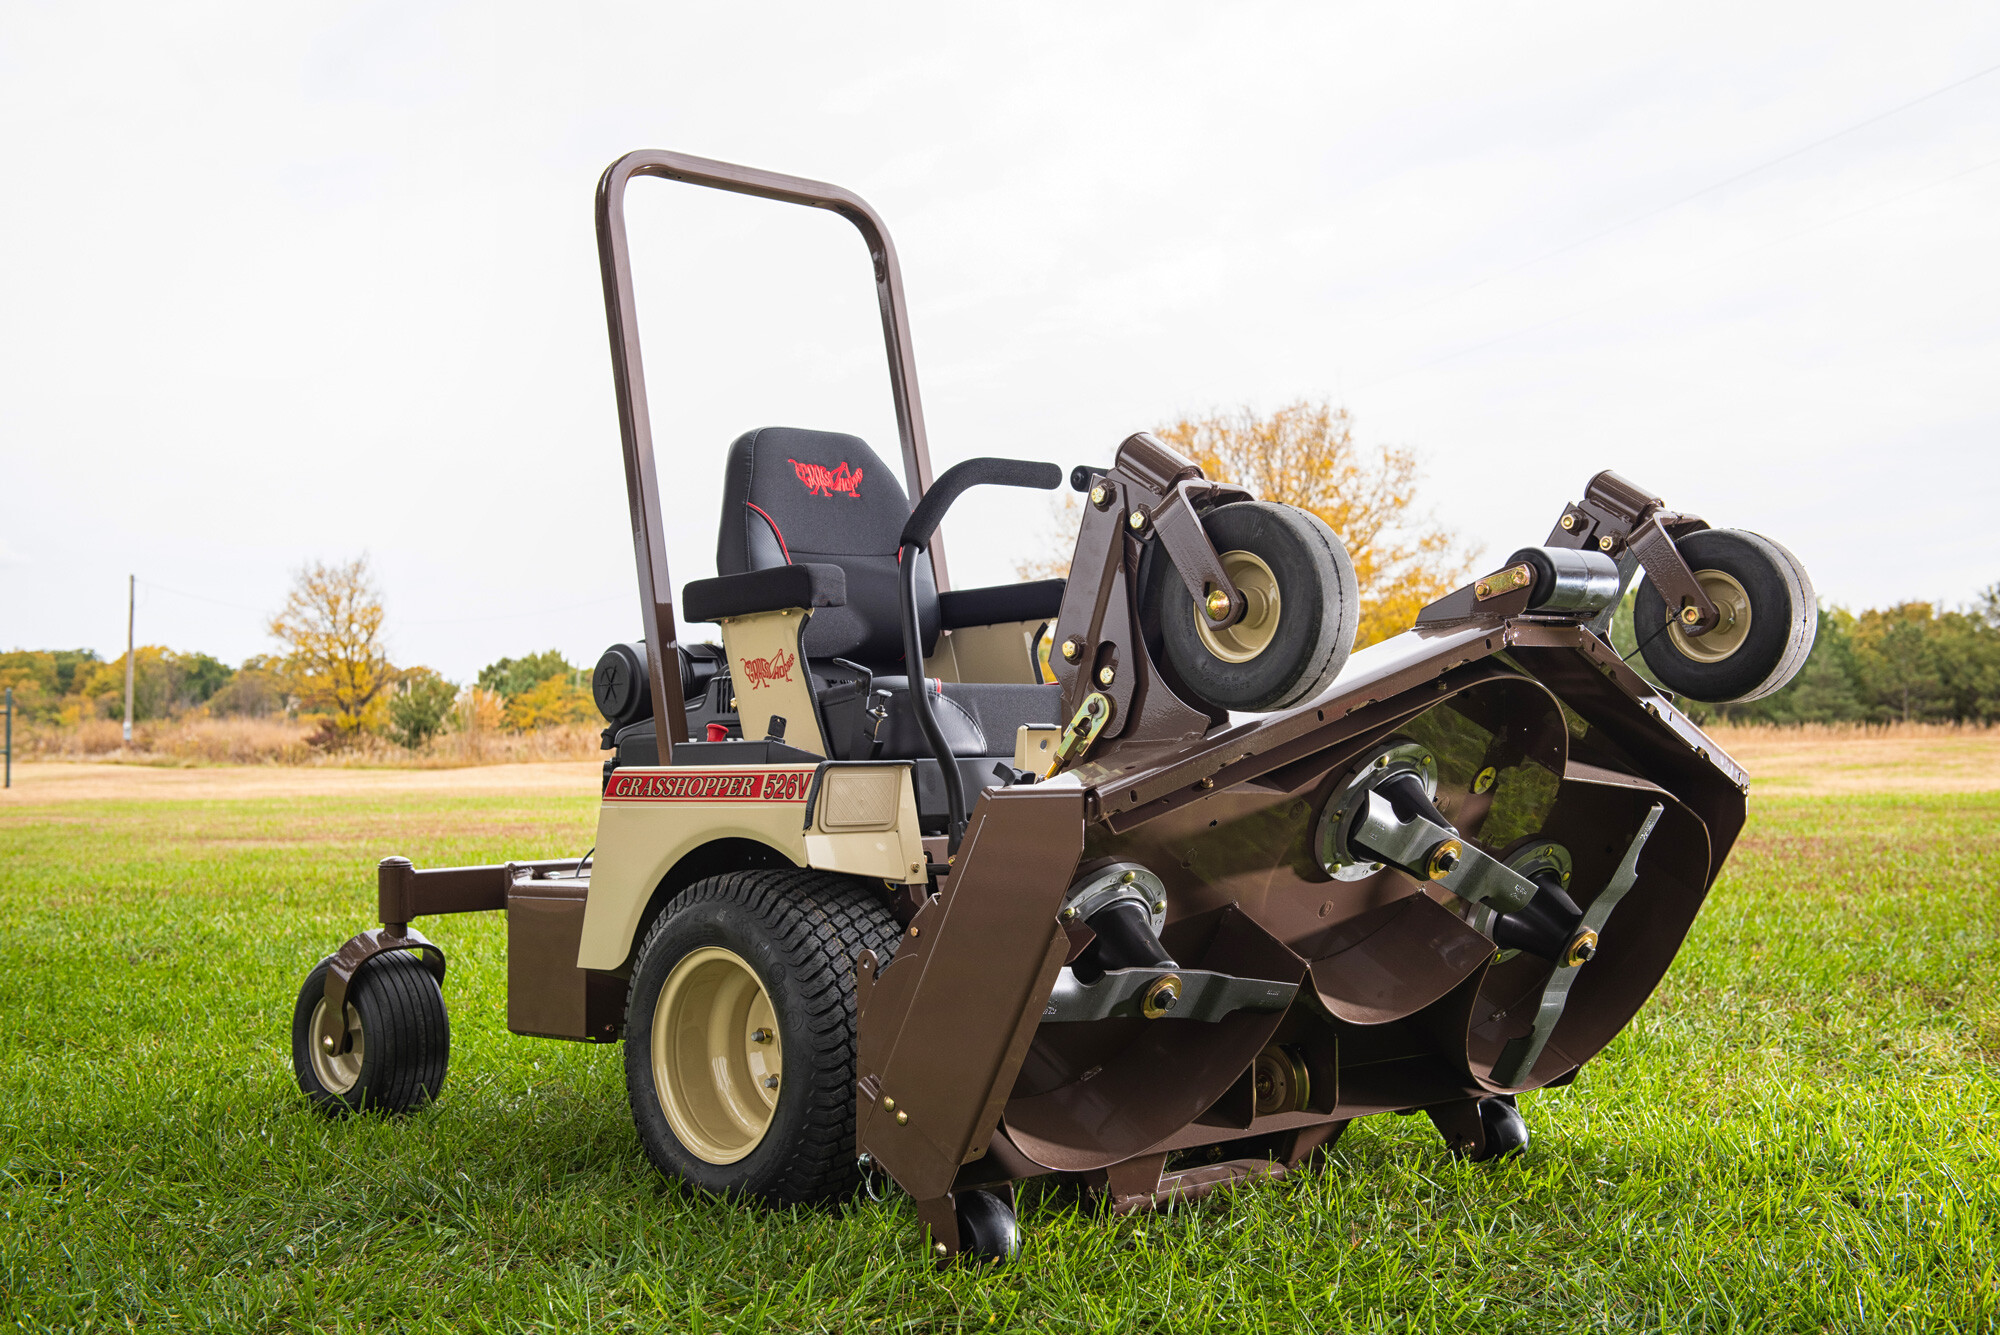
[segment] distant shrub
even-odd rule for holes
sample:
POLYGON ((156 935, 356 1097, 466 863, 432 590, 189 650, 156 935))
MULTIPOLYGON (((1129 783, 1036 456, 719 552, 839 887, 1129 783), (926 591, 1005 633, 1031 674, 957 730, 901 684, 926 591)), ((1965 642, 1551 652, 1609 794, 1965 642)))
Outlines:
POLYGON ((421 749, 450 725, 459 688, 431 669, 419 667, 404 670, 389 702, 389 736, 399 744, 412 749, 421 749))

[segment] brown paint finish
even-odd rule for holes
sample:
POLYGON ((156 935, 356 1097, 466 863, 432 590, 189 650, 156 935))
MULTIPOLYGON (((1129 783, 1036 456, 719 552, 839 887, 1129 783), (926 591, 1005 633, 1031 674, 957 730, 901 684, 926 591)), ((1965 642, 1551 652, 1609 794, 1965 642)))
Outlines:
POLYGON ((572 880, 523 880, 511 886, 507 896, 508 1029, 513 1033, 592 1042, 614 1042, 622 1033, 627 985, 616 976, 577 967, 576 961, 589 882, 572 880))
POLYGON ((1074 786, 1051 784, 987 791, 975 807, 957 865, 940 898, 919 911, 895 958, 876 976, 859 1023, 857 1139, 920 1202, 945 1194, 965 1160, 983 1153, 1065 953, 1067 941, 1055 917, 1082 850, 1082 792, 1074 786))

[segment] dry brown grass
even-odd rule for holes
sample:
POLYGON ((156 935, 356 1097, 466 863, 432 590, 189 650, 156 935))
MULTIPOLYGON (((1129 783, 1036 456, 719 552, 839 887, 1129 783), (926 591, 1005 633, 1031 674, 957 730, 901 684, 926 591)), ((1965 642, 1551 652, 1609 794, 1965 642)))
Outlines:
POLYGON ((1718 726, 1707 729, 1719 745, 1751 774, 1753 794, 1813 794, 1903 791, 1962 792, 2000 790, 2000 726, 1898 723, 1885 725, 1718 726))
POLYGON ((216 765, 282 765, 324 767, 456 768, 469 766, 590 760, 599 757, 599 727, 578 723, 519 734, 487 729, 440 736, 425 748, 412 750, 377 736, 363 736, 354 747, 331 752, 311 746, 312 726, 280 718, 199 718, 136 723, 131 747, 124 745, 120 721, 93 718, 75 726, 27 725, 16 730, 20 759, 38 761, 101 762, 173 767, 216 765))

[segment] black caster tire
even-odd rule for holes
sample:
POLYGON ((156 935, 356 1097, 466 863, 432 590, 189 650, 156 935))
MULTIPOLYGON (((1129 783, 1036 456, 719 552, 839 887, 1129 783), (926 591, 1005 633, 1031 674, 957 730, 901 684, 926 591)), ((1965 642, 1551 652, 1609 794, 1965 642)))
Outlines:
POLYGON ((1161 652, 1177 681, 1205 705, 1225 710, 1272 711, 1307 700, 1330 686, 1352 651, 1360 613, 1357 579, 1343 543, 1322 520, 1308 512, 1269 502, 1239 502, 1212 509, 1201 521, 1230 578, 1251 602, 1242 622, 1212 631, 1164 551, 1153 554, 1148 575, 1148 618, 1157 631, 1161 652))
POLYGON ((856 957, 867 948, 886 964, 900 938, 900 927, 869 882, 797 868, 728 873, 692 884, 655 923, 638 951, 630 985, 624 1057, 629 1103, 641 1144, 657 1169, 713 1193, 750 1195, 773 1203, 832 1201, 852 1194, 860 1182, 855 1153, 856 957))
POLYGON ((975 1189, 955 1197, 955 1211, 959 1232, 960 1258, 968 1262, 1001 1265, 1008 1264, 1017 1259, 1022 1246, 1023 1235, 1014 1212, 997 1194, 975 1189))
POLYGON ((450 1021, 438 981, 423 961, 405 951, 391 951, 369 959, 351 981, 346 995, 346 1037, 338 1050, 326 1053, 315 1044, 315 1016, 325 1004, 324 986, 330 960, 323 960, 308 974, 295 1003, 292 1031, 292 1060, 297 1084, 319 1110, 337 1116, 362 1111, 402 1113, 437 1097, 447 1073, 450 1047, 450 1021))
POLYGON ((1698 582, 1723 613, 1723 623, 1700 637, 1686 636, 1652 581, 1642 582, 1634 598, 1634 628, 1647 669, 1669 690, 1708 704, 1745 703, 1766 697, 1786 685, 1804 665, 1818 629, 1814 588, 1802 564, 1784 547, 1760 535, 1743 531, 1712 529, 1691 533, 1676 544, 1698 582))
POLYGON ((1527 1124, 1510 1096, 1484 1098, 1477 1107, 1485 1138, 1485 1146, 1481 1153, 1473 1157, 1473 1162, 1494 1162, 1523 1153, 1531 1140, 1527 1124))

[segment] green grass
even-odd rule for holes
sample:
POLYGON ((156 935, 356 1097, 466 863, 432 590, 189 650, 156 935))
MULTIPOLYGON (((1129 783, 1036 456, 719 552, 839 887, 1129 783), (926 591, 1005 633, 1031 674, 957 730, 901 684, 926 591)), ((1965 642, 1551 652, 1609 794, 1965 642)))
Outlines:
POLYGON ((504 1031, 504 927, 490 917, 426 921, 452 955, 453 1069, 441 1102, 412 1117, 329 1122, 305 1108, 287 1059, 289 1007, 305 969, 372 914, 372 862, 392 850, 429 863, 577 854, 592 841, 591 802, 521 798, 143 803, 8 809, 0 823, 0 1318, 26 1329, 1150 1330, 1985 1330, 2000 1324, 2000 1092, 1999 794, 1758 801, 1752 826, 1659 996, 1573 1087, 1523 1099, 1536 1140, 1522 1160, 1490 1168, 1453 1163, 1424 1118, 1372 1118, 1353 1126, 1322 1168, 1148 1217, 1114 1218, 1071 1192, 1028 1197, 1024 1261, 1005 1273, 933 1272, 906 1199, 773 1214, 695 1195, 659 1179, 642 1159, 625 1112, 618 1050, 514 1038, 504 1031))

